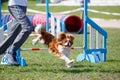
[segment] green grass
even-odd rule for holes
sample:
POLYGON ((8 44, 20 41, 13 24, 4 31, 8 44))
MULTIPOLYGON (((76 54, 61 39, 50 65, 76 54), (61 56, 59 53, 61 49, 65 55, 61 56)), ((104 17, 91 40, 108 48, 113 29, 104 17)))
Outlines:
MULTIPOLYGON (((95 6, 90 6, 89 9, 98 10, 98 11, 107 12, 116 13, 120 13, 120 9, 119 11, 120 6, 101 6, 93 7, 95 6)), ((120 19, 120 16, 107 15, 95 13, 90 12, 88 13, 90 17, 94 18, 98 18, 109 19, 120 19)))
MULTIPOLYGON (((120 6, 89 6, 89 9, 91 9, 99 11, 115 13, 120 13, 120 9, 119 11, 120 7, 120 6)), ((79 8, 79 6, 57 6, 53 7, 54 6, 50 7, 50 12, 59 12, 73 10, 79 8)), ((89 12, 88 15, 89 13, 89 17, 93 18, 97 18, 110 19, 120 19, 120 16, 112 15, 99 14, 101 13, 98 14, 98 13, 89 12)), ((36 5, 35 1, 31 0, 29 1, 28 2, 28 8, 42 11, 45 11, 45 6, 36 6, 36 5)), ((7 2, 6 2, 2 4, 2 8, 3 10, 7 10, 7 2)), ((78 12, 71 13, 69 14, 73 14, 76 15, 81 16, 81 14, 79 10, 78 12)), ((30 14, 34 14, 34 12, 32 13, 27 13, 30 14)), ((7 13, 2 13, 5 14, 9 14, 7 13)))
MULTIPOLYGON (((107 53, 107 62, 97 63, 94 64, 87 61, 79 62, 75 62, 73 67, 71 68, 66 68, 64 64, 64 61, 60 60, 56 57, 48 53, 48 51, 44 50, 46 51, 22 51, 21 54, 26 60, 27 62, 27 66, 23 67, 19 66, 20 67, 10 66, 6 66, 0 65, 0 80, 119 80, 120 78, 120 67, 119 69, 120 63, 120 39, 119 35, 120 29, 112 29, 106 28, 104 29, 108 32, 107 47, 108 52, 107 53)), ((40 44, 34 45, 36 46, 31 45, 33 37, 29 37, 22 47, 22 48, 39 47, 46 47, 43 45, 38 45, 40 44)), ((82 35, 75 35, 74 47, 75 46, 81 46, 83 41, 82 35)), ((71 55, 70 58, 76 59, 77 55, 83 51, 81 50, 73 50, 75 51, 71 51, 71 55)))

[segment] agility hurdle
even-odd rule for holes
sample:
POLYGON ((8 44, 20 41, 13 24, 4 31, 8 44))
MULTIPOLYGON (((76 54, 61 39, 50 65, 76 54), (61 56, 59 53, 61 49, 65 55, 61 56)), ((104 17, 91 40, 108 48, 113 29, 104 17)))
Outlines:
MULTIPOLYGON (((48 50, 48 48, 22 48, 19 50, 24 51, 35 51, 44 50, 48 50)), ((71 47, 71 50, 76 50, 83 49, 83 47, 71 47)))
MULTIPOLYGON (((93 63, 97 62, 101 62, 106 61, 106 55, 107 51, 106 46, 107 32, 105 31, 99 26, 88 17, 88 10, 87 12, 88 8, 88 0, 84 0, 83 2, 84 6, 83 4, 84 8, 83 15, 83 23, 84 27, 83 40, 84 43, 83 48, 83 54, 79 54, 77 57, 76 61, 78 62, 79 61, 88 60, 88 61, 93 63), (88 36, 87 38, 88 34, 87 35, 88 31, 88 27, 87 24, 91 25, 90 26, 90 36, 89 34, 90 38, 89 44, 88 46, 88 36), (88 47, 89 46, 89 49, 88 47)), ((48 21, 50 16, 51 18, 51 14, 49 12, 49 7, 48 0, 46 0, 46 11, 47 9, 46 14, 47 14, 46 17, 47 15, 46 22, 47 22, 46 25, 47 25, 46 27, 46 31, 50 31, 48 30, 49 28, 49 26, 48 21)), ((55 32, 54 28, 52 28, 53 32, 55 32)), ((65 31, 65 27, 63 27, 64 30, 62 31, 65 31)), ((53 20, 54 22, 54 19, 52 15, 53 20)), ((55 27, 54 25, 51 26, 55 27)))
MULTIPOLYGON (((87 60, 90 62, 94 63, 97 62, 106 61, 106 55, 107 51, 106 46, 107 33, 89 18, 88 19, 87 12, 87 7, 88 3, 87 5, 87 0, 84 0, 84 14, 83 18, 84 22, 83 20, 84 24, 84 31, 83 35, 84 35, 83 39, 84 43, 83 48, 78 48, 78 50, 83 49, 83 54, 79 54, 77 57, 76 61, 80 61, 87 60), (87 35, 88 28, 87 23, 91 25, 90 30, 91 28, 90 32, 91 30, 90 34, 91 38, 90 36, 90 44, 88 44, 88 36, 87 38, 88 34, 87 35), (95 38, 94 40, 95 36, 97 37, 96 40, 95 42, 95 38), (94 31, 98 31, 95 33, 98 35, 93 34, 96 32, 94 31), (96 41, 96 46, 94 46, 95 44, 96 41), (101 41, 101 37, 103 37, 102 39, 101 41), (87 47, 90 46, 89 48, 87 47)), ((48 3, 45 5, 47 5, 46 8, 46 17, 47 15, 46 20, 46 31, 50 32, 49 31, 51 30, 49 30, 51 26, 54 26, 53 30, 52 28, 53 32, 53 35, 57 33, 55 33, 56 30, 55 25, 56 27, 56 23, 60 23, 60 21, 56 22, 53 22, 53 24, 55 24, 50 26, 49 23, 49 17, 53 16, 52 17, 53 20, 51 21, 56 21, 55 17, 50 13, 49 14, 49 9, 48 5, 49 7, 48 3)), ((64 27, 60 29, 64 29, 62 30, 65 31, 65 27, 63 26, 64 27)), ((18 54, 20 57, 20 52, 18 49, 18 54)), ((21 62, 22 65, 24 62, 23 60, 23 63, 21 62)), ((45 1, 47 2, 47 0, 45 1)))
POLYGON ((84 28, 84 32, 83 36, 84 34, 83 39, 84 44, 83 49, 84 47, 83 52, 83 54, 79 54, 77 57, 76 61, 79 62, 79 61, 88 60, 88 61, 93 63, 98 62, 102 62, 106 61, 106 56, 107 50, 106 46, 107 32, 105 31, 99 26, 88 17, 88 10, 87 12, 88 8, 88 0, 84 0, 84 16, 83 18, 84 22, 83 20, 84 28), (87 35, 88 28, 87 24, 91 25, 90 26, 90 43, 88 46, 88 33, 87 35), (95 40, 95 36, 96 38, 96 40, 95 40), (96 44, 95 46, 95 41, 96 43, 96 44), (95 35, 96 32, 96 36, 95 35))

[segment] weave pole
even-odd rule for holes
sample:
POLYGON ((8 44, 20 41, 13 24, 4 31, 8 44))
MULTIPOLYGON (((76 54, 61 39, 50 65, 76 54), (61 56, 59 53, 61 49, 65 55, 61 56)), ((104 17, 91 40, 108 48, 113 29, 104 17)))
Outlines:
POLYGON ((49 2, 50 1, 46 0, 46 31, 51 33, 52 35, 56 36, 60 31, 65 32, 65 23, 62 21, 61 21, 54 16, 54 15, 49 12, 49 2), (49 25, 49 18, 51 18, 51 25, 49 25))

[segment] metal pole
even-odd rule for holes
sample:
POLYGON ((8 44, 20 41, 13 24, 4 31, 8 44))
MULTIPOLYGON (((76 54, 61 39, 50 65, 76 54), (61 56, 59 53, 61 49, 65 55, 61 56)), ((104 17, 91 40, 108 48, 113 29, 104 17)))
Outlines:
POLYGON ((46 0, 46 31, 49 32, 49 4, 48 0, 46 0))
POLYGON ((1 8, 2 10, 1 6, 2 8, 2 4, 1 0, 0 1, 0 28, 2 25, 1 15, 2 17, 1 8))
MULTIPOLYGON (((44 50, 48 50, 48 48, 22 48, 19 50, 24 51, 35 51, 44 50)), ((78 50, 83 49, 83 47, 71 47, 71 50, 78 50)))
POLYGON ((86 51, 88 46, 87 43, 87 14, 88 16, 87 9, 87 4, 88 0, 84 0, 84 10, 83 15, 84 13, 83 20, 84 32, 82 33, 84 33, 83 37, 84 47, 83 45, 84 49, 83 51, 84 55, 84 59, 86 59, 86 51))
POLYGON ((85 0, 84 1, 84 18, 83 16, 84 22, 83 20, 84 24, 84 40, 83 38, 84 46, 84 50, 88 49, 87 48, 87 14, 88 16, 87 10, 87 6, 88 8, 87 3, 89 1, 85 0))

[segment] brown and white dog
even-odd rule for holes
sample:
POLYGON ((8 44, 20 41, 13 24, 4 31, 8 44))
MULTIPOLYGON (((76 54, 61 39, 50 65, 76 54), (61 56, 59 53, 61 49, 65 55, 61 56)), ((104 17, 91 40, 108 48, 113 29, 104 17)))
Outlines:
POLYGON ((56 56, 65 61, 65 63, 68 68, 72 66, 74 61, 73 58, 71 61, 69 58, 71 46, 73 45, 74 36, 72 34, 61 32, 58 34, 58 38, 55 37, 51 34, 43 30, 41 30, 41 26, 40 28, 39 26, 35 28, 35 32, 37 32, 33 35, 37 38, 33 39, 33 45, 37 44, 39 42, 44 44, 47 45, 48 49, 49 52, 56 56))

